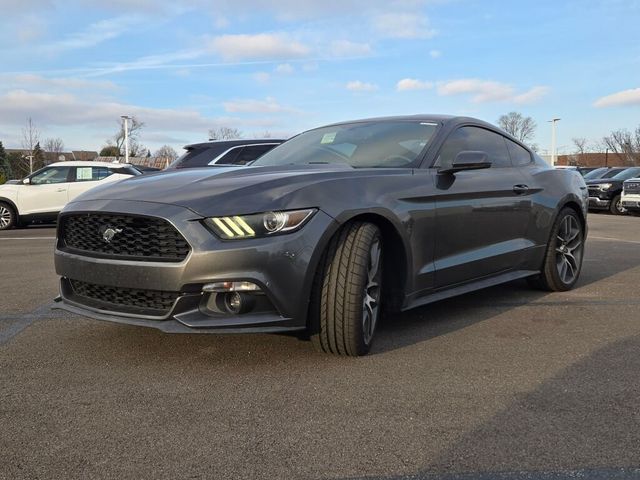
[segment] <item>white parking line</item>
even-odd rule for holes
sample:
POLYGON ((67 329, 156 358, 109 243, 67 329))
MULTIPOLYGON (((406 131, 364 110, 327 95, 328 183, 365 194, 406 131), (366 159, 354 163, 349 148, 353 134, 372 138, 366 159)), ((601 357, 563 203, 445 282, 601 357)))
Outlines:
POLYGON ((57 237, 0 237, 0 240, 53 240, 57 237))
POLYGON ((591 239, 598 240, 618 241, 619 242, 635 244, 640 244, 640 241, 627 240, 619 239, 611 237, 606 237, 590 236, 591 235, 587 236, 587 240, 591 239))

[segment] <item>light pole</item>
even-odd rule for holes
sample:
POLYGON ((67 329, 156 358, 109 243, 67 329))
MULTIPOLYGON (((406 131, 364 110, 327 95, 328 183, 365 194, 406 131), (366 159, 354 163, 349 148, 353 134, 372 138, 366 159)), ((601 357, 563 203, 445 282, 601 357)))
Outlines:
POLYGON ((121 117, 123 121, 124 125, 124 134, 125 156, 125 163, 129 164, 129 151, 128 130, 128 122, 131 118, 132 117, 126 115, 122 115, 121 117))
POLYGON ((553 118, 552 120, 548 121, 548 122, 552 124, 552 138, 551 143, 552 141, 551 150, 552 162, 552 166, 555 166, 557 161, 556 148, 556 123, 562 119, 559 118, 553 118))
POLYGON ((30 174, 33 173, 33 162, 34 156, 32 155, 25 155, 24 158, 26 158, 29 160, 29 164, 30 174))

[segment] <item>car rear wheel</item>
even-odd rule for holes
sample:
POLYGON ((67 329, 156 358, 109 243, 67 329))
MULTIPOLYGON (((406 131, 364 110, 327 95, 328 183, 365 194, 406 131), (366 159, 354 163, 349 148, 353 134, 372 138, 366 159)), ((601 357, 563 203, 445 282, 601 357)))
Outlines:
POLYGON ((6 230, 12 228, 16 223, 16 216, 15 212, 11 206, 5 203, 0 202, 0 230, 6 230))
POLYGON ((354 222, 342 228, 331 241, 322 263, 314 288, 314 295, 311 306, 311 339, 317 350, 328 353, 351 356, 365 355, 369 352, 381 312, 383 243, 379 228, 373 224, 364 222, 354 222))
POLYGON ((559 214, 553 226, 541 273, 529 279, 529 283, 534 287, 549 291, 566 291, 572 288, 578 280, 581 270, 584 251, 584 231, 581 220, 576 212, 570 208, 565 208, 559 214))
POLYGON ((609 210, 610 210, 610 213, 616 215, 620 215, 626 213, 626 209, 622 206, 621 195, 618 195, 612 199, 609 210))

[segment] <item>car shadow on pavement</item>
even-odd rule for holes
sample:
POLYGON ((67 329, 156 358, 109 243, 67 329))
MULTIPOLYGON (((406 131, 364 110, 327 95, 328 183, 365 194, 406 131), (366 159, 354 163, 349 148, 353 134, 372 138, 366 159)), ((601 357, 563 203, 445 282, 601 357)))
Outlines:
POLYGON ((612 343, 594 351, 590 355, 540 384, 535 390, 518 396, 511 404, 484 423, 466 434, 436 458, 428 460, 424 469, 414 475, 375 477, 389 479, 401 479, 486 480, 490 479, 549 480, 572 478, 607 480, 640 478, 639 458, 640 432, 640 384, 635 380, 640 369, 640 336, 632 336, 612 343))
MULTIPOLYGON (((640 266, 640 251, 636 245, 627 243, 591 242, 587 247, 581 275, 573 290, 566 292, 547 292, 534 289, 528 286, 526 280, 519 280, 470 293, 424 306, 410 311, 386 316, 381 323, 372 352, 378 354, 415 344, 462 329, 520 307, 533 306, 539 307, 572 306, 618 303, 600 292, 593 293, 594 285, 611 277, 640 266)), ((545 314, 544 310, 540 310, 536 315, 545 314)))

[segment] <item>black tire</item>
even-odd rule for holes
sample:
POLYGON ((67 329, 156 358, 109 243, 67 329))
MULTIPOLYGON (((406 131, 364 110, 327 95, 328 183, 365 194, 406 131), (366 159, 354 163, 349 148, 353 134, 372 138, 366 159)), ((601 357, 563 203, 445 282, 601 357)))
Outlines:
POLYGON ((317 274, 310 309, 310 336, 315 348, 322 352, 348 356, 359 356, 367 354, 370 350, 376 328, 381 316, 383 250, 382 245, 382 238, 379 228, 373 224, 364 222, 353 222, 343 227, 332 239, 317 274))
POLYGON ((566 291, 572 289, 579 277, 584 255, 584 230, 582 222, 577 213, 572 208, 563 208, 554 222, 552 229, 540 274, 528 279, 530 286, 547 291, 566 291))
POLYGON ((11 205, 0 201, 0 230, 7 230, 13 228, 17 222, 16 213, 11 205))
POLYGON ((609 209, 609 212, 614 215, 621 215, 625 213, 627 211, 622 207, 621 200, 621 195, 616 195, 611 201, 609 209))

